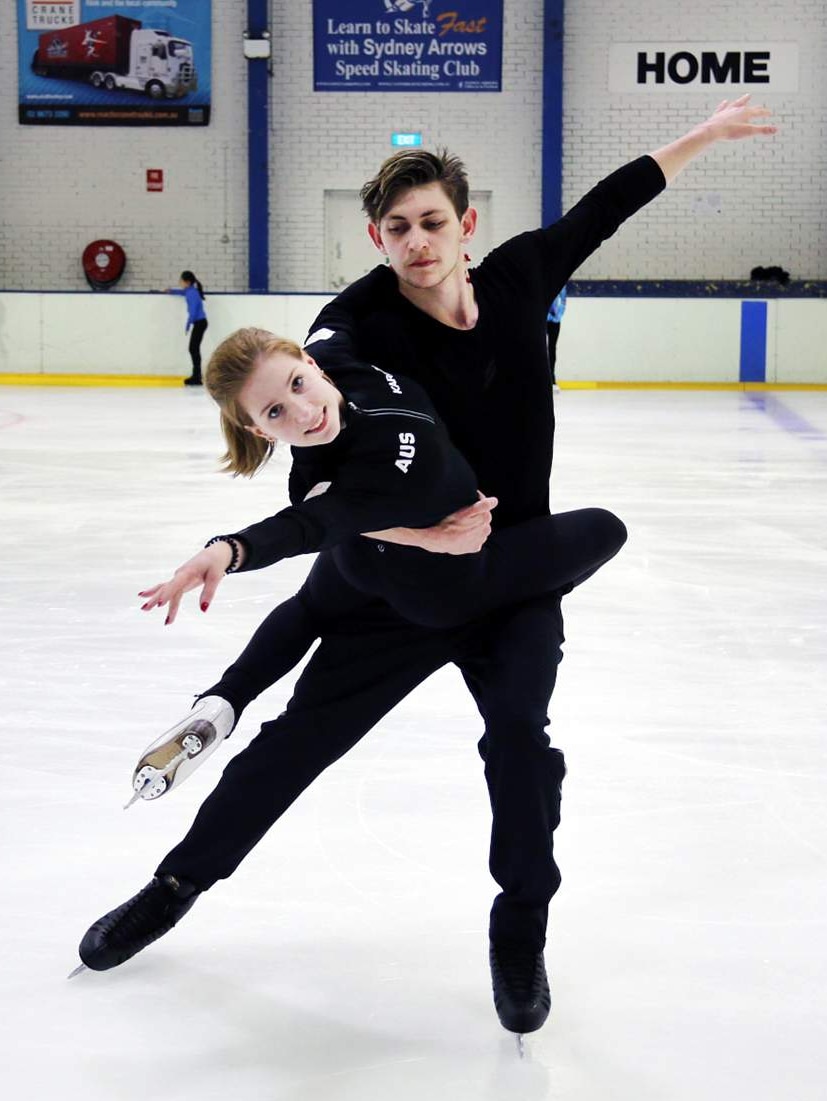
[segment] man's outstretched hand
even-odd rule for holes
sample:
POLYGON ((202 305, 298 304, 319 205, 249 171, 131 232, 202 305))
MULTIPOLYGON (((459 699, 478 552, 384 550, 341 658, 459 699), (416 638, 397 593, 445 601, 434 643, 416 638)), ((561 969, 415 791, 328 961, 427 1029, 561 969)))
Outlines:
POLYGON ((734 101, 723 100, 716 108, 705 124, 712 132, 716 140, 735 140, 762 135, 771 135, 777 133, 778 127, 771 124, 764 124, 757 121, 771 116, 772 112, 766 106, 749 106, 750 94, 745 94, 734 101))
POLYGON ((750 105, 750 94, 746 94, 732 101, 725 100, 720 103, 709 117, 680 138, 650 154, 660 167, 668 185, 696 157, 718 141, 725 140, 729 141, 777 134, 777 125, 762 122, 772 114, 767 107, 750 105))
POLYGON ((371 538, 394 544, 418 547, 432 553, 459 555, 478 553, 491 533, 491 513, 498 503, 497 498, 485 496, 478 490, 478 501, 446 517, 437 524, 429 528, 397 528, 363 534, 371 538))
POLYGON ((427 529, 419 529, 424 541, 418 545, 431 552, 459 555, 475 553, 481 549, 491 533, 491 513, 498 503, 497 498, 485 496, 478 491, 479 498, 477 502, 443 519, 439 524, 427 529))

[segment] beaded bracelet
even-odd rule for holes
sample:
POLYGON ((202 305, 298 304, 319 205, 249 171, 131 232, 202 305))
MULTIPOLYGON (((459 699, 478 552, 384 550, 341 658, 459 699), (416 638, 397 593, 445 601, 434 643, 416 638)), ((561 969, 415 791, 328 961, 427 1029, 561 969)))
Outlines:
POLYGON ((239 547, 239 542, 234 536, 228 535, 219 535, 210 539, 205 545, 205 549, 219 542, 225 542, 229 544, 231 548, 232 554, 230 562, 228 566, 225 570, 225 574, 235 573, 239 565, 240 552, 239 547))

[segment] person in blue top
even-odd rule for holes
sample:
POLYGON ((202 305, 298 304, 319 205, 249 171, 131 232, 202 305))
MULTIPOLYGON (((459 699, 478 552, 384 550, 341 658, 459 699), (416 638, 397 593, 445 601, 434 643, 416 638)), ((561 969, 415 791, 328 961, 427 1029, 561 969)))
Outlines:
POLYGON ((556 348, 561 322, 565 311, 567 295, 564 286, 552 302, 547 315, 547 342, 549 363, 551 372, 552 385, 557 389, 556 370, 556 348))
POLYGON ((186 300, 188 314, 185 332, 190 332, 189 351, 192 363, 192 374, 183 381, 185 386, 202 386, 201 363, 201 345, 208 323, 204 305, 205 293, 202 285, 191 270, 184 270, 180 275, 178 288, 168 288, 166 293, 184 296, 186 300))

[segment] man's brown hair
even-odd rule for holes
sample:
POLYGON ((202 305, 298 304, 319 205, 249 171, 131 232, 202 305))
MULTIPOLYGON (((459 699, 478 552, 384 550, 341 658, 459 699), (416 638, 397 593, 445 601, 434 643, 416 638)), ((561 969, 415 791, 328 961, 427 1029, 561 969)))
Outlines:
POLYGON ((444 149, 433 151, 405 149, 393 154, 382 164, 377 175, 363 186, 360 193, 364 211, 374 224, 378 224, 403 191, 435 182, 440 183, 456 211, 458 218, 462 218, 469 205, 468 182, 465 166, 459 158, 444 149))

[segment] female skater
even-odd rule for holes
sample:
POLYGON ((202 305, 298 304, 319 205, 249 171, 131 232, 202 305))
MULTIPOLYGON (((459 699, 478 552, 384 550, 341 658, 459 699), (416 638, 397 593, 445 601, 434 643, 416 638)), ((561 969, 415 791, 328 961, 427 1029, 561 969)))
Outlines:
MULTIPOLYGON (((569 592, 618 552, 626 538, 626 528, 610 511, 592 508, 538 517, 496 532, 477 553, 453 556, 362 537, 391 528, 425 528, 473 503, 479 495, 471 467, 453 445, 426 394, 416 383, 354 360, 345 335, 319 331, 310 346, 336 378, 335 385, 305 350, 262 329, 237 330, 216 349, 207 368, 207 388, 221 409, 221 423, 227 446, 225 470, 251 476, 267 462, 277 441, 292 445, 294 461, 288 481, 292 507, 234 534, 215 536, 167 582, 142 592, 144 610, 169 605, 167 623, 173 622, 184 592, 203 585, 201 608, 205 611, 223 574, 265 567, 286 557, 332 548, 335 566, 353 590, 334 591, 329 582, 306 583, 297 613, 295 665, 322 630, 321 623, 355 591, 383 599, 408 621, 430 628, 455 627, 506 605, 551 592, 569 592)), ((133 775, 134 798, 155 799, 183 781, 232 730, 232 709, 220 697, 206 696, 187 719, 152 744, 141 757, 133 775)))
POLYGON ((202 386, 201 359, 201 344, 208 325, 204 304, 205 294, 203 286, 191 270, 184 270, 180 275, 178 288, 167 288, 166 293, 185 297, 188 313, 185 333, 190 331, 189 352, 192 364, 192 374, 183 381, 185 386, 202 386))
POLYGON ((289 479, 292 506, 235 534, 216 536, 169 581, 144 592, 146 610, 169 604, 168 623, 174 619, 182 593, 204 582, 206 572, 219 561, 226 573, 262 568, 287 557, 333 548, 335 562, 348 582, 363 593, 383 599, 407 620, 432 629, 454 627, 511 603, 577 585, 618 552, 626 537, 625 525, 610 512, 594 508, 535 518, 495 533, 478 553, 459 556, 434 555, 414 547, 388 544, 361 536, 393 527, 426 528, 475 501, 479 496, 474 473, 453 444, 423 389, 411 381, 354 360, 343 334, 315 334, 312 347, 326 368, 335 372, 336 385, 305 350, 262 329, 240 329, 219 345, 207 368, 207 388, 221 409, 221 423, 227 446, 225 470, 251 476, 267 462, 277 442, 292 445, 294 460, 289 479))

